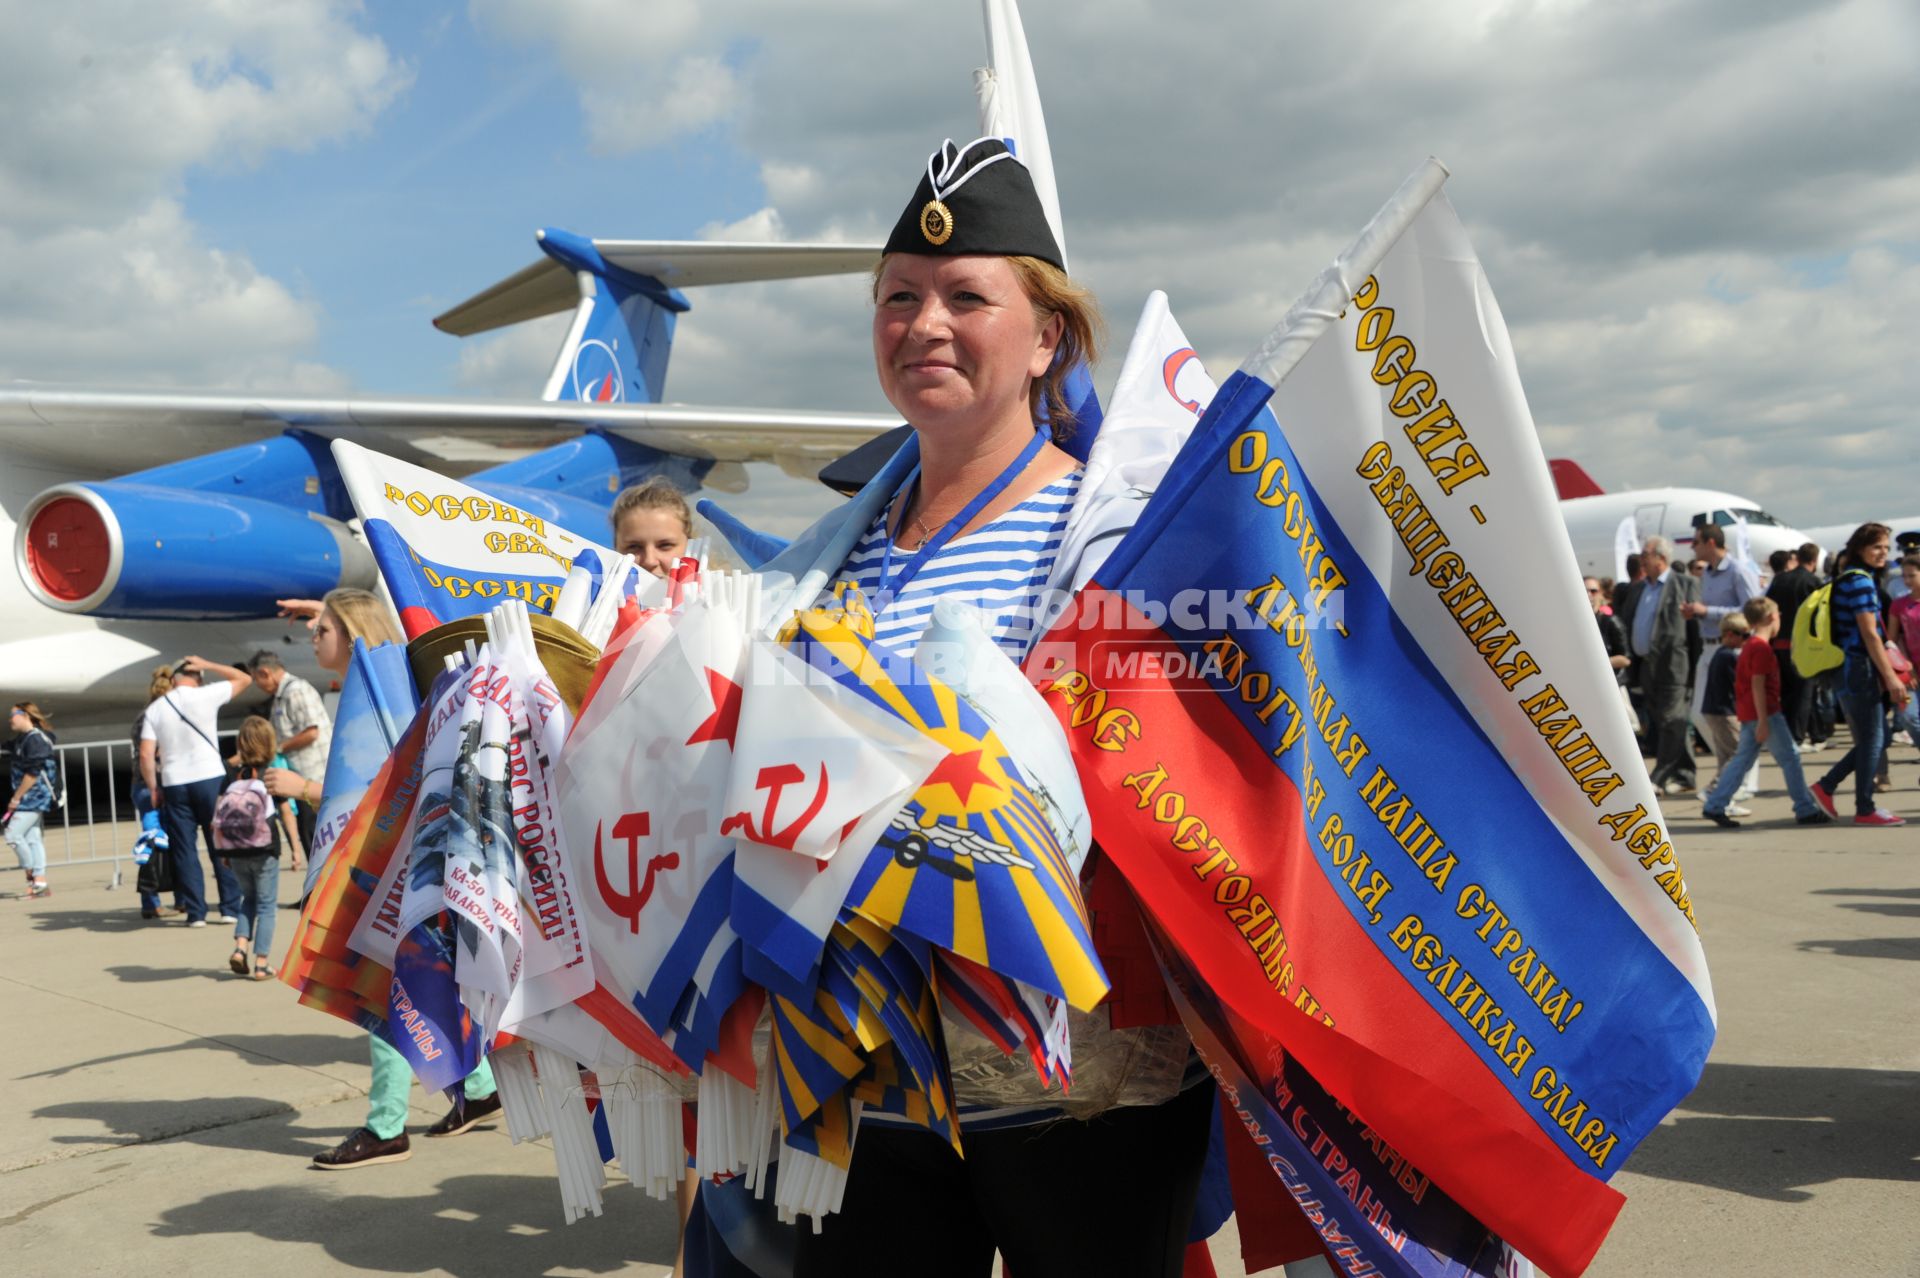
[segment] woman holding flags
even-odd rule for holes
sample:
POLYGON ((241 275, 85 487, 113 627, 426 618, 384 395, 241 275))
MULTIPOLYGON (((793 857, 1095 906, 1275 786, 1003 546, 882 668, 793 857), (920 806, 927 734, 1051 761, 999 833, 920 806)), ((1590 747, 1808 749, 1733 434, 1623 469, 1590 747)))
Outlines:
MULTIPOLYGON (((1017 664, 1037 637, 1048 587, 1073 581, 1079 538, 1069 536, 1070 518, 1110 495, 1083 490, 1084 470, 1063 447, 1074 425, 1064 386, 1069 372, 1093 358, 1098 316, 1090 295, 1069 280, 1028 171, 997 138, 938 150, 891 235, 874 278, 873 348, 880 387, 913 428, 920 462, 867 526, 833 579, 837 598, 856 586, 871 610, 876 644, 911 655, 940 600, 976 606, 991 638, 1017 664)), ((1030 1105, 972 1106, 964 1083, 958 1094, 966 1157, 923 1128, 863 1122, 840 1212, 827 1217, 820 1233, 799 1229, 796 1275, 856 1273, 883 1255, 924 1274, 986 1275, 997 1248, 1014 1273, 1177 1274, 1208 1139, 1212 1086, 1190 1069, 1184 1089, 1162 1104, 1112 1109, 1088 1121, 1063 1117, 1035 1087, 1030 1105)), ((968 1032, 949 1018, 945 1032, 956 1057, 968 1032)))
MULTIPOLYGON (((366 1126, 355 1129, 338 1145, 313 1156, 313 1166, 325 1170, 344 1170, 401 1161, 410 1157, 410 1140, 405 1131, 413 1073, 405 1058, 377 1035, 368 1035, 372 1065, 366 1126)), ((323 601, 282 600, 283 614, 308 617, 316 663, 334 675, 346 674, 356 639, 371 646, 404 642, 383 600, 369 591, 342 587, 328 593, 323 601)), ((490 1068, 485 1060, 466 1080, 464 1102, 427 1129, 428 1136, 457 1135, 498 1112, 500 1105, 490 1068)), ((276 798, 292 798, 318 807, 323 782, 285 769, 268 769, 263 780, 276 798)))

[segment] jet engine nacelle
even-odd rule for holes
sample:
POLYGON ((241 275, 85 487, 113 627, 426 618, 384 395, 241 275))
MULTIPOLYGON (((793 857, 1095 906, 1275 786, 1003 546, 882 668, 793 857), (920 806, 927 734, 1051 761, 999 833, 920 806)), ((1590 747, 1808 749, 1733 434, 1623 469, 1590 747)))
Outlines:
POLYGON ((243 619, 274 616, 276 598, 317 598, 337 586, 373 587, 377 574, 371 556, 344 524, 316 512, 236 494, 119 480, 58 485, 33 498, 17 523, 15 564, 31 595, 61 612, 139 619, 243 619))

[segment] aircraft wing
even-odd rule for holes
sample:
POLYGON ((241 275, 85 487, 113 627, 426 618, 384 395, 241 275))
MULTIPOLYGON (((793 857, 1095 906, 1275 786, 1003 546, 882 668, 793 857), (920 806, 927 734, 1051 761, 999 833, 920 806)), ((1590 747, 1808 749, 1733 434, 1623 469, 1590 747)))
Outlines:
POLYGON ((18 385, 0 388, 0 429, 7 432, 9 454, 79 473, 117 474, 159 466, 296 428, 326 437, 339 437, 449 473, 464 473, 512 460, 592 427, 675 455, 731 462, 768 461, 809 479, 822 465, 900 423, 890 414, 751 408, 713 408, 669 404, 411 397, 314 398, 229 392, 113 391, 18 385))

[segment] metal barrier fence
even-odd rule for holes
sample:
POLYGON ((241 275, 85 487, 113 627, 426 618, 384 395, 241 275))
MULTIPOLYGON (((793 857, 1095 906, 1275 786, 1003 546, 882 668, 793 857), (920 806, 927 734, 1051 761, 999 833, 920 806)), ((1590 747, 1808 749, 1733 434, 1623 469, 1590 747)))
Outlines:
MULTIPOLYGON (((48 814, 43 831, 49 867, 115 862, 113 887, 120 886, 122 878, 121 860, 131 863, 132 842, 140 827, 132 800, 132 783, 138 776, 138 763, 130 741, 123 739, 55 744, 59 776, 66 798, 60 811, 48 814)), ((223 754, 236 735, 234 729, 215 733, 223 754)), ((4 869, 19 870, 17 862, 4 869)))

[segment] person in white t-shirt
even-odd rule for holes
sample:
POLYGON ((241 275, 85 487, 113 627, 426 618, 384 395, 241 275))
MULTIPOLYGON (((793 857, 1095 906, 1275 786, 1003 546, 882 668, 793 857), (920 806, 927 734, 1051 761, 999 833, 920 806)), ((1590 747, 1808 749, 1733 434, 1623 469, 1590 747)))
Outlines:
MULTIPOLYGON (((169 843, 168 853, 173 859, 176 884, 190 927, 204 927, 207 911, 199 850, 199 834, 207 831, 209 851, 214 808, 225 779, 226 766, 216 743, 218 709, 251 686, 251 676, 243 670, 189 655, 175 668, 173 689, 150 704, 141 723, 139 755, 142 776, 153 793, 169 843), (208 672, 222 682, 203 684, 208 672)), ((228 923, 237 918, 240 896, 238 882, 214 859, 220 918, 228 923)))

